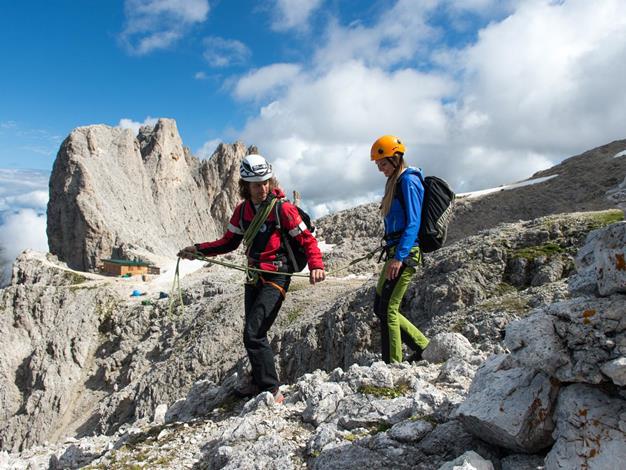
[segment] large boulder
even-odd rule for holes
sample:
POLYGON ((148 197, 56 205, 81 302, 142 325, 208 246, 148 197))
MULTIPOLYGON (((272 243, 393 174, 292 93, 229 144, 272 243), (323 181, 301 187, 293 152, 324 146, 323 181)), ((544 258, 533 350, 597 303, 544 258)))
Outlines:
POLYGON ((542 372, 521 368, 508 368, 506 356, 495 356, 489 360, 478 370, 466 399, 458 409, 459 418, 469 432, 486 441, 511 450, 530 453, 539 451, 552 443, 551 434, 554 425, 551 416, 553 406, 558 390, 558 383, 542 372))

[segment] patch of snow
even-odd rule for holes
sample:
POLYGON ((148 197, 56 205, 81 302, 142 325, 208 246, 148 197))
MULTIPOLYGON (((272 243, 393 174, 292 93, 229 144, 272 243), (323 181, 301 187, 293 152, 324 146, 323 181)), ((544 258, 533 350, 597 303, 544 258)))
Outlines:
POLYGON ((330 244, 326 243, 323 241, 318 240, 318 246, 321 252, 324 253, 330 253, 333 249, 335 245, 336 244, 330 244))
POLYGON ((613 158, 617 158, 621 157, 626 156, 626 150, 622 151, 614 155, 613 158))
MULTIPOLYGON (((150 281, 151 287, 160 287, 158 286, 166 287, 168 291, 173 283, 176 267, 176 261, 173 261, 161 267, 161 274, 150 281)), ((207 262, 200 260, 181 260, 179 266, 179 279, 181 279, 187 275, 192 273, 198 270, 204 266, 207 262)))
POLYGON ((500 191, 512 189, 530 185, 532 185, 547 181, 558 176, 559 175, 553 175, 545 177, 522 181, 520 182, 488 189, 465 193, 460 193, 456 196, 471 199, 481 197, 488 194, 500 191))

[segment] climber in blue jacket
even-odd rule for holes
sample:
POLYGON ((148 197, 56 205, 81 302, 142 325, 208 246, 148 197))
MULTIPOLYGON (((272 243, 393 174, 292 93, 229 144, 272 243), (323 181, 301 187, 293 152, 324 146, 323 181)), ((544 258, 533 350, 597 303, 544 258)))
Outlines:
POLYGON ((415 352, 410 360, 419 360, 429 341, 417 327, 408 319, 400 313, 400 305, 408 287, 410 280, 421 260, 421 254, 418 237, 424 191, 419 169, 408 167, 404 160, 405 146, 397 137, 386 135, 376 140, 371 149, 371 160, 375 162, 378 168, 387 178, 384 195, 381 205, 381 213, 384 218, 386 260, 377 283, 374 310, 381 323, 381 344, 383 360, 387 363, 402 361, 402 343, 403 341, 415 352))

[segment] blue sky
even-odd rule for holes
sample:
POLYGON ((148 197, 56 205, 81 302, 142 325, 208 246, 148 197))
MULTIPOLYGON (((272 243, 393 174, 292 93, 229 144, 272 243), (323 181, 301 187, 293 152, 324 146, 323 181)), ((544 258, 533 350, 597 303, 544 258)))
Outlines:
POLYGON ((23 247, 6 227, 37 223, 31 230, 41 235, 30 247, 45 250, 45 183, 61 141, 76 127, 95 123, 136 128, 161 116, 175 119, 184 143, 200 158, 208 158, 219 141, 252 143, 273 162, 285 190, 298 189, 315 216, 376 199, 384 182, 368 160, 369 146, 380 135, 390 133, 404 138, 409 163, 446 178, 459 193, 521 180, 568 157, 626 136, 626 87, 626 3, 622 0, 345 0, 70 0, 3 3, 0 18, 0 197, 0 244, 13 254, 23 247))

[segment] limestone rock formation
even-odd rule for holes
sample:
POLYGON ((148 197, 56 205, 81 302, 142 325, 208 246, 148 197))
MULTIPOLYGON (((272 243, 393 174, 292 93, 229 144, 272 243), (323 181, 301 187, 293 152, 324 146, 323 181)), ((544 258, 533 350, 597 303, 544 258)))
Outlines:
POLYGON ((76 128, 64 141, 57 155, 50 180, 50 196, 47 213, 47 232, 50 251, 73 268, 84 271, 94 270, 102 258, 121 257, 140 257, 157 263, 164 257, 172 257, 180 248, 194 242, 212 239, 222 232, 238 199, 237 194, 238 168, 241 158, 254 149, 247 149, 240 143, 229 145, 221 144, 209 160, 199 162, 183 145, 174 120, 161 118, 154 126, 143 126, 136 137, 131 130, 98 125, 76 128))
MULTIPOLYGON (((478 372, 466 400, 459 408, 459 414, 468 431, 494 444, 522 452, 531 453, 556 441, 548 453, 545 462, 547 469, 568 468, 601 469, 619 467, 624 459, 626 419, 623 385, 626 374, 626 357, 623 346, 626 342, 626 297, 623 293, 603 292, 601 287, 607 283, 614 286, 621 276, 619 270, 606 271, 599 268, 615 247, 605 240, 621 239, 626 233, 626 223, 615 223, 589 237, 577 259, 585 259, 583 254, 594 253, 596 261, 591 272, 596 272, 596 292, 572 290, 573 298, 539 307, 529 316, 509 325, 506 331, 505 345, 511 350, 509 355, 497 356, 486 363, 478 372)), ((584 268, 589 259, 578 265, 584 268)))

